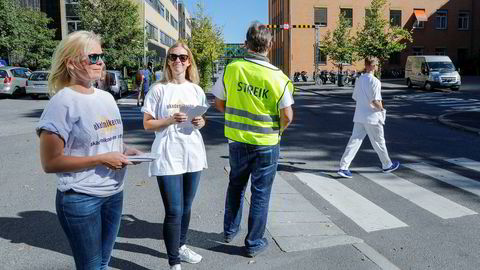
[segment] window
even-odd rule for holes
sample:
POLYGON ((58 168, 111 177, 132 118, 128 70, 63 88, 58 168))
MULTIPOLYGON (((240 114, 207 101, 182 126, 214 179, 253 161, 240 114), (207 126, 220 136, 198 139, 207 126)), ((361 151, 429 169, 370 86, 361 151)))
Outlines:
POLYGON ((177 8, 178 2, 177 0, 171 0, 171 1, 175 8, 177 8))
POLYGON ((151 24, 152 23, 147 22, 146 24, 147 24, 146 28, 147 35, 149 39, 153 39, 157 41, 158 41, 158 28, 151 24))
POLYGON ((165 16, 165 10, 164 5, 159 1, 161 0, 144 0, 147 2, 163 17, 165 16))
POLYGON ((178 30, 178 22, 173 16, 172 14, 171 17, 171 21, 170 19, 171 24, 174 28, 178 30))
POLYGON ((2 79, 8 77, 7 71, 3 70, 0 70, 0 78, 2 79))
POLYGON ((422 47, 413 47, 412 50, 412 54, 415 55, 424 55, 424 48, 422 47))
POLYGON ((166 34, 162 31, 160 31, 160 39, 161 43, 165 45, 170 47, 175 44, 175 40, 166 34))
POLYGON ((165 20, 166 18, 167 22, 170 22, 170 13, 167 8, 166 10, 165 8, 165 20))
POLYGON ((343 15, 345 19, 349 21, 349 26, 352 27, 353 25, 353 9, 349 8, 341 8, 340 11, 343 15))
POLYGON ((327 8, 314 8, 314 24, 322 25, 323 26, 327 26, 327 8))
POLYGON ((413 28, 419 29, 423 29, 425 24, 424 21, 420 21, 416 20, 415 21, 413 25, 413 28))
MULTIPOLYGON (((67 32, 70 33, 81 30, 83 29, 82 24, 80 20, 72 20, 72 18, 67 18, 67 32)), ((74 19, 78 19, 78 16, 77 18, 74 19)))
POLYGON ((447 29, 447 21, 448 11, 446 10, 437 10, 436 15, 436 29, 447 29))
POLYGON ((316 56, 316 62, 321 65, 326 65, 327 63, 327 56, 323 53, 321 52, 320 48, 317 48, 317 52, 315 58, 316 56))
POLYGON ((443 56, 447 54, 446 51, 447 53, 447 49, 445 48, 435 48, 435 55, 441 55, 443 56))
POLYGON ((401 27, 402 25, 402 11, 400 10, 390 10, 390 25, 393 26, 401 27))
POLYGON ((458 17, 458 29, 461 30, 469 30, 470 12, 466 11, 460 11, 458 17))

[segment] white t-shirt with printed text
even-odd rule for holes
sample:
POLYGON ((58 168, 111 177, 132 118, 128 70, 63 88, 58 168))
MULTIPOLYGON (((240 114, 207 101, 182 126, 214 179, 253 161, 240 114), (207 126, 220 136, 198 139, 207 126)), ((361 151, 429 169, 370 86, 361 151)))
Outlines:
MULTIPOLYGON (((118 107, 114 99, 110 93, 97 89, 91 94, 83 94, 66 87, 61 90, 51 98, 44 110, 37 126, 37 135, 43 130, 51 131, 61 137, 64 142, 64 156, 92 156, 115 151, 123 152, 123 125, 118 107)), ((126 168, 119 170, 112 170, 102 164, 95 167, 75 172, 57 173, 58 178, 57 187, 61 192, 71 189, 77 192, 101 197, 113 195, 123 190, 126 168)))
MULTIPOLYGON (((149 164, 149 176, 177 175, 183 173, 200 171, 208 167, 205 148, 202 136, 198 129, 174 124, 159 130, 155 131, 155 139, 152 146, 151 152, 159 154, 160 158, 149 164)), ((158 83, 154 84, 150 89, 145 99, 145 103, 141 110, 156 119, 168 118, 175 113, 190 107, 201 105, 202 106, 209 106, 204 92, 200 86, 187 81, 181 84, 167 83, 168 84, 158 83)))

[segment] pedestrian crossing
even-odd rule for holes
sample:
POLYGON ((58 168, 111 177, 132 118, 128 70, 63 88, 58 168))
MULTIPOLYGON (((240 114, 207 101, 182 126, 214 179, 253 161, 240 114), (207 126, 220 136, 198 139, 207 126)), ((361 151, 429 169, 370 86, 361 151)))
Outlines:
POLYGON ((423 94, 418 94, 395 96, 399 98, 419 103, 423 103, 440 107, 455 111, 480 111, 480 100, 471 98, 467 99, 455 97, 449 97, 442 93, 421 93, 423 94))
MULTIPOLYGON (((451 193, 462 193, 466 192, 480 197, 480 176, 473 179, 441 167, 424 162, 402 164, 403 167, 416 173, 401 177, 395 173, 384 173, 375 168, 360 168, 353 171, 381 188, 382 192, 392 193, 406 200, 406 204, 401 207, 417 207, 441 219, 454 219, 478 214, 476 211, 468 208, 458 201, 452 201, 452 197, 459 198, 454 196, 447 198, 413 182, 413 178, 421 178, 427 181, 441 182, 453 187, 451 193)), ((397 217, 370 200, 367 195, 361 194, 348 187, 342 182, 351 180, 335 179, 327 175, 300 172, 295 174, 300 181, 308 186, 320 196, 366 232, 370 232, 408 227, 408 222, 397 217)), ((446 159, 443 161, 458 166, 465 172, 470 172, 469 175, 477 175, 480 171, 480 162, 467 158, 461 157, 459 158, 446 159)))

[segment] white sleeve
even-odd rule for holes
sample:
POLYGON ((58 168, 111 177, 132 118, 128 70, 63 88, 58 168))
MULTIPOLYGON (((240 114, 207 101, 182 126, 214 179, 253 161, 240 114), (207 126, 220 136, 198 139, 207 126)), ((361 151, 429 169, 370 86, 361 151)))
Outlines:
POLYGON ((196 89, 199 101, 199 104, 203 106, 210 107, 210 106, 206 97, 205 93, 202 88, 198 85, 194 84, 194 86, 196 89))
POLYGON ((70 132, 72 131, 73 125, 79 118, 71 115, 72 113, 68 105, 64 102, 58 94, 49 101, 42 114, 36 128, 37 135, 41 135, 40 134, 42 130, 46 130, 54 133, 58 135, 63 139, 65 143, 68 141, 70 132))
POLYGON ((221 100, 226 100, 225 93, 225 91, 223 81, 224 71, 223 71, 218 78, 212 89, 212 94, 217 98, 221 100))
POLYGON ((290 107, 293 103, 294 105, 294 100, 291 92, 287 89, 284 94, 281 100, 280 99, 279 108, 281 109, 285 109, 283 108, 290 107))
POLYGON ((142 112, 150 115, 154 118, 157 118, 158 113, 157 108, 158 110, 158 105, 160 101, 161 97, 160 91, 163 86, 165 85, 159 84, 154 85, 151 90, 147 92, 147 94, 144 100, 144 105, 141 109, 142 112))
POLYGON ((381 91, 381 82, 377 79, 375 79, 373 85, 373 100, 382 100, 381 91))

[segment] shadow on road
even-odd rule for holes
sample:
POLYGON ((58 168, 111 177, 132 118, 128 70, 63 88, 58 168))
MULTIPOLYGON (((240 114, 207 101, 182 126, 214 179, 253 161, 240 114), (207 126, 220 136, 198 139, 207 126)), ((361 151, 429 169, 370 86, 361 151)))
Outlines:
MULTIPOLYGON (((18 217, 0 217, 0 238, 6 239, 15 244, 23 244, 34 247, 48 250, 71 256, 72 254, 68 241, 58 221, 56 214, 48 211, 25 211, 18 213, 18 217)), ((162 234, 163 228, 163 223, 153 223, 143 220, 138 219, 132 215, 123 215, 121 223, 120 231, 118 236, 124 238, 141 238, 163 240, 162 234)), ((244 252, 243 247, 228 245, 223 243, 223 232, 217 233, 208 233, 195 230, 189 230, 188 237, 188 245, 210 250, 231 255, 243 256, 244 252)), ((167 254, 158 251, 141 245, 130 243, 122 243, 117 241, 113 249, 135 253, 139 253, 153 256, 159 258, 168 259, 167 254)), ((148 269, 137 264, 117 257, 112 257, 109 266, 121 269, 148 269)))

